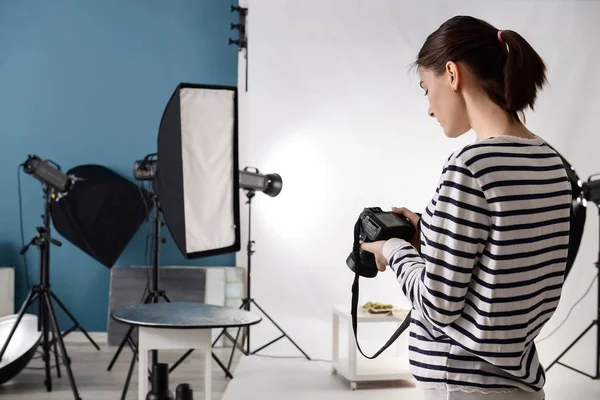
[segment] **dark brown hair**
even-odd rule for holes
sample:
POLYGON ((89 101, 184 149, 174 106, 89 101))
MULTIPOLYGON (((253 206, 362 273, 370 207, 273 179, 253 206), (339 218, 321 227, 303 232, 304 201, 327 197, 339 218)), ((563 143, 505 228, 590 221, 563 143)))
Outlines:
POLYGON ((456 16, 446 21, 435 31, 428 36, 418 55, 416 65, 440 74, 444 72, 447 61, 464 62, 473 74, 477 77, 482 87, 492 101, 502 107, 515 119, 529 106, 533 111, 538 90, 546 83, 546 67, 544 61, 522 36, 512 30, 503 30, 499 38, 498 34, 499 30, 485 21, 469 16, 456 16))

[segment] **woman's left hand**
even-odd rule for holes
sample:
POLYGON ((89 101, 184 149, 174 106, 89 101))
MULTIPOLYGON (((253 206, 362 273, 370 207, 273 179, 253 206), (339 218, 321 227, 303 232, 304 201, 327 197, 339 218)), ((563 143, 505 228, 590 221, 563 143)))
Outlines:
POLYGON ((383 256, 383 248, 386 241, 382 240, 382 241, 371 242, 365 243, 367 242, 361 242, 361 250, 367 251, 374 254, 378 270, 382 272, 386 270, 386 267, 388 263, 387 259, 383 256))

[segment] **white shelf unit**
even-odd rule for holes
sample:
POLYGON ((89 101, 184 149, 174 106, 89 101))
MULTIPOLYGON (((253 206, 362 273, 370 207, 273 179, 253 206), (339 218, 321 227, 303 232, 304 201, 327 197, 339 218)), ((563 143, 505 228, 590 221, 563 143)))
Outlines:
MULTIPOLYGON (((337 305, 333 308, 332 345, 332 373, 341 375, 349 381, 351 390, 356 390, 358 382, 409 380, 414 379, 410 371, 408 358, 405 350, 402 354, 392 356, 388 355, 394 345, 374 359, 368 359, 358 352, 354 335, 349 307, 337 305), (340 358, 340 320, 343 320, 343 324, 347 327, 347 353, 340 358)), ((380 315, 371 313, 359 308, 357 318, 359 337, 361 329, 361 324, 370 323, 396 323, 398 327, 407 315, 408 310, 396 310, 391 314, 380 315)), ((402 343, 406 343, 407 330, 397 339, 402 343)), ((360 341, 364 353, 370 355, 374 352, 367 352, 360 341)), ((387 341, 383 340, 381 346, 387 341)))

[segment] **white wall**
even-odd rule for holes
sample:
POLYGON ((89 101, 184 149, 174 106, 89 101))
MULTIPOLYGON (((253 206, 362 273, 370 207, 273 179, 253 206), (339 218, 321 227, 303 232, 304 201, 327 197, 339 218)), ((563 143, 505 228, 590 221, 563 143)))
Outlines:
POLYGON ((15 276, 15 272, 13 267, 0 267, 0 317, 11 315, 15 312, 14 308, 15 276))
MULTIPOLYGON (((432 195, 444 161, 452 151, 474 140, 472 133, 454 141, 445 137, 434 119, 427 117, 427 101, 419 87, 417 71, 409 69, 427 35, 447 19, 458 14, 468 14, 485 19, 501 29, 512 29, 522 34, 547 61, 550 86, 540 94, 535 113, 527 113, 528 127, 558 149, 576 168, 582 180, 600 170, 596 154, 600 146, 600 134, 596 125, 597 111, 600 107, 600 78, 597 72, 600 2, 552 1, 423 2, 348 0, 249 0, 249 91, 247 101, 247 129, 242 130, 240 158, 266 173, 277 172, 283 176, 283 191, 276 199, 258 194, 254 201, 252 229, 257 251, 253 258, 253 296, 312 357, 330 357, 332 304, 350 304, 352 274, 344 262, 352 247, 352 228, 361 210, 367 206, 405 206, 421 213, 432 195)), ((598 222, 596 206, 590 205, 585 235, 575 267, 565 286, 564 297, 558 311, 541 336, 556 326, 596 273, 598 222)), ((567 325, 539 347, 544 361, 551 359, 594 318, 595 288, 573 313, 567 325)), ((391 271, 374 278, 361 280, 361 303, 368 300, 407 304, 391 271)), ((254 328, 253 349, 274 337, 275 332, 267 321, 254 328)), ((380 331, 362 330, 377 345, 382 345, 393 330, 392 326, 380 331)), ((272 346, 266 353, 298 355, 287 342, 272 346)), ((239 266, 245 261, 245 244, 239 256, 239 266)), ((590 350, 582 343, 581 352, 590 350)))

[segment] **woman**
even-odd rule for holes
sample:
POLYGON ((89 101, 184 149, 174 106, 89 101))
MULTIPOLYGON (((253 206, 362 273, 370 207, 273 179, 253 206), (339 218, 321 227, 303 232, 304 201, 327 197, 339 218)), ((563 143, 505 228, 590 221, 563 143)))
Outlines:
POLYGON ((544 399, 545 371, 539 361, 534 340, 557 307, 561 293, 567 257, 570 222, 571 188, 561 159, 542 139, 529 131, 518 116, 527 106, 533 109, 537 91, 546 82, 544 61, 517 32, 499 30, 479 19, 461 16, 448 20, 427 38, 416 60, 423 90, 429 101, 429 115, 438 120, 447 136, 458 137, 472 129, 478 137, 476 141, 451 155, 444 166, 438 187, 422 218, 407 209, 393 209, 413 222, 418 232, 412 243, 399 239, 362 244, 360 248, 375 254, 379 270, 383 271, 389 265, 413 307, 409 344, 409 354, 412 372, 428 399, 544 399))

